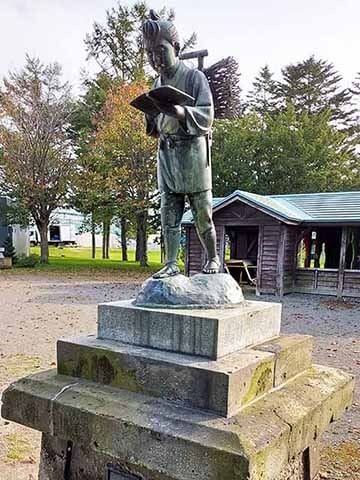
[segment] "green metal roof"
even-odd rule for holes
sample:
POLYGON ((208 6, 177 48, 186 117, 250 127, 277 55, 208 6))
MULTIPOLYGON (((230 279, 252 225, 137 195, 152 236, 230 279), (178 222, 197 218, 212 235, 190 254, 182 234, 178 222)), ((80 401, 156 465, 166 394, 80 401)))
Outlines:
MULTIPOLYGON (((278 217, 286 222, 295 223, 360 223, 360 191, 356 192, 343 192, 313 193, 278 195, 260 195, 243 191, 237 190, 226 197, 218 197, 213 199, 213 209, 215 213, 226 205, 234 201, 239 200, 259 209, 272 216, 278 217)), ((193 223, 191 211, 187 211, 184 215, 182 223, 193 223)))

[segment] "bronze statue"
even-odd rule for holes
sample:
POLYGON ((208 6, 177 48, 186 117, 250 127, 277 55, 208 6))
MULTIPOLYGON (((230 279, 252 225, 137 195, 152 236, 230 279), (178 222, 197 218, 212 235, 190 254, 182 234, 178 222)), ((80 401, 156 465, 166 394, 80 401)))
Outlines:
POLYGON ((159 74, 153 87, 171 86, 193 97, 194 101, 192 106, 153 101, 159 113, 145 115, 148 134, 159 138, 158 163, 158 182, 161 195, 161 217, 165 246, 166 264, 160 271, 154 274, 154 278, 162 278, 178 274, 177 258, 181 233, 180 228, 186 196, 190 204, 199 238, 207 254, 206 262, 203 268, 204 273, 219 273, 220 263, 216 250, 216 233, 212 218, 212 189, 210 151, 210 138, 214 114, 213 100, 206 77, 200 70, 188 68, 179 58, 180 45, 178 33, 172 22, 163 20, 151 10, 150 17, 143 25, 143 33, 145 45, 150 64, 159 74))

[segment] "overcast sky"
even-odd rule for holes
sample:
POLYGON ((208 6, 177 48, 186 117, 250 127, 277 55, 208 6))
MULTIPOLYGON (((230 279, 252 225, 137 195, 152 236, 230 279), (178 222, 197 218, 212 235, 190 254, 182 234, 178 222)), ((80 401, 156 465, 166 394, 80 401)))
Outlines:
MULTIPOLYGON (((347 87, 360 69, 360 35, 359 31, 360 17, 360 0, 225 0, 221 1, 195 0, 151 0, 150 7, 157 9, 164 5, 175 8, 177 19, 176 23, 182 38, 186 38, 194 30, 198 35, 198 48, 207 48, 211 54, 207 61, 208 65, 228 55, 233 55, 238 61, 242 75, 242 87, 247 89, 260 68, 267 63, 278 78, 283 65, 308 58, 311 54, 332 62, 344 78, 344 83, 347 87)), ((65 79, 70 81, 77 89, 80 83, 80 70, 85 68, 91 71, 96 66, 87 64, 83 39, 92 29, 93 21, 104 22, 105 10, 117 4, 116 0, 0 0, 0 50, 0 77, 6 75, 9 70, 21 67, 24 62, 25 53, 39 57, 44 62, 57 61, 62 65, 65 79)))

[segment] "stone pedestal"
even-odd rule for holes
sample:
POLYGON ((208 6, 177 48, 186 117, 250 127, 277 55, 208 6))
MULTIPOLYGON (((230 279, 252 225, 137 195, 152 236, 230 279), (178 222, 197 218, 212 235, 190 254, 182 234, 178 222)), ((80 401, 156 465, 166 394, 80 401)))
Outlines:
POLYGON ((316 478, 318 465, 318 439, 330 422, 335 420, 351 405, 353 381, 349 375, 335 369, 311 365, 312 338, 308 336, 279 336, 281 308, 278 304, 251 302, 229 309, 160 309, 135 307, 131 301, 99 305, 98 335, 58 341, 58 370, 45 372, 20 380, 9 387, 3 396, 3 417, 43 431, 40 480, 137 480, 311 480, 316 478))

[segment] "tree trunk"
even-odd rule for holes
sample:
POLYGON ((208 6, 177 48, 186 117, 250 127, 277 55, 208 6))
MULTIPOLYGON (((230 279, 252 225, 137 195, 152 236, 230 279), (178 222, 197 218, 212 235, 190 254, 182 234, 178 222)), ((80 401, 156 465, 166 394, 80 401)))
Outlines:
POLYGON ((95 224, 94 219, 92 214, 91 225, 91 236, 92 254, 92 259, 95 259, 96 257, 96 243, 95 228, 95 224))
POLYGON ((147 226, 148 212, 144 211, 137 215, 137 251, 139 259, 137 260, 140 262, 140 266, 148 266, 147 243, 147 226))
POLYGON ((127 221, 125 217, 121 217, 121 241, 122 257, 122 261, 126 262, 128 261, 127 242, 127 221))
POLYGON ((105 219, 103 222, 103 230, 102 251, 102 258, 105 259, 109 259, 109 255, 110 235, 110 231, 111 219, 105 219))
POLYGON ((40 237, 40 263, 44 264, 48 264, 49 262, 49 255, 48 234, 48 222, 44 222, 42 223, 37 225, 39 231, 40 237))
POLYGON ((106 222, 104 219, 103 223, 102 234, 102 259, 105 259, 106 257, 106 239, 107 231, 106 226, 106 222))
POLYGON ((137 222, 136 231, 136 247, 135 256, 135 260, 137 263, 140 259, 140 238, 139 231, 138 216, 136 222, 137 222))
POLYGON ((106 236, 105 253, 106 257, 104 258, 109 259, 110 238, 110 232, 111 220, 109 220, 107 221, 106 230, 106 236))

